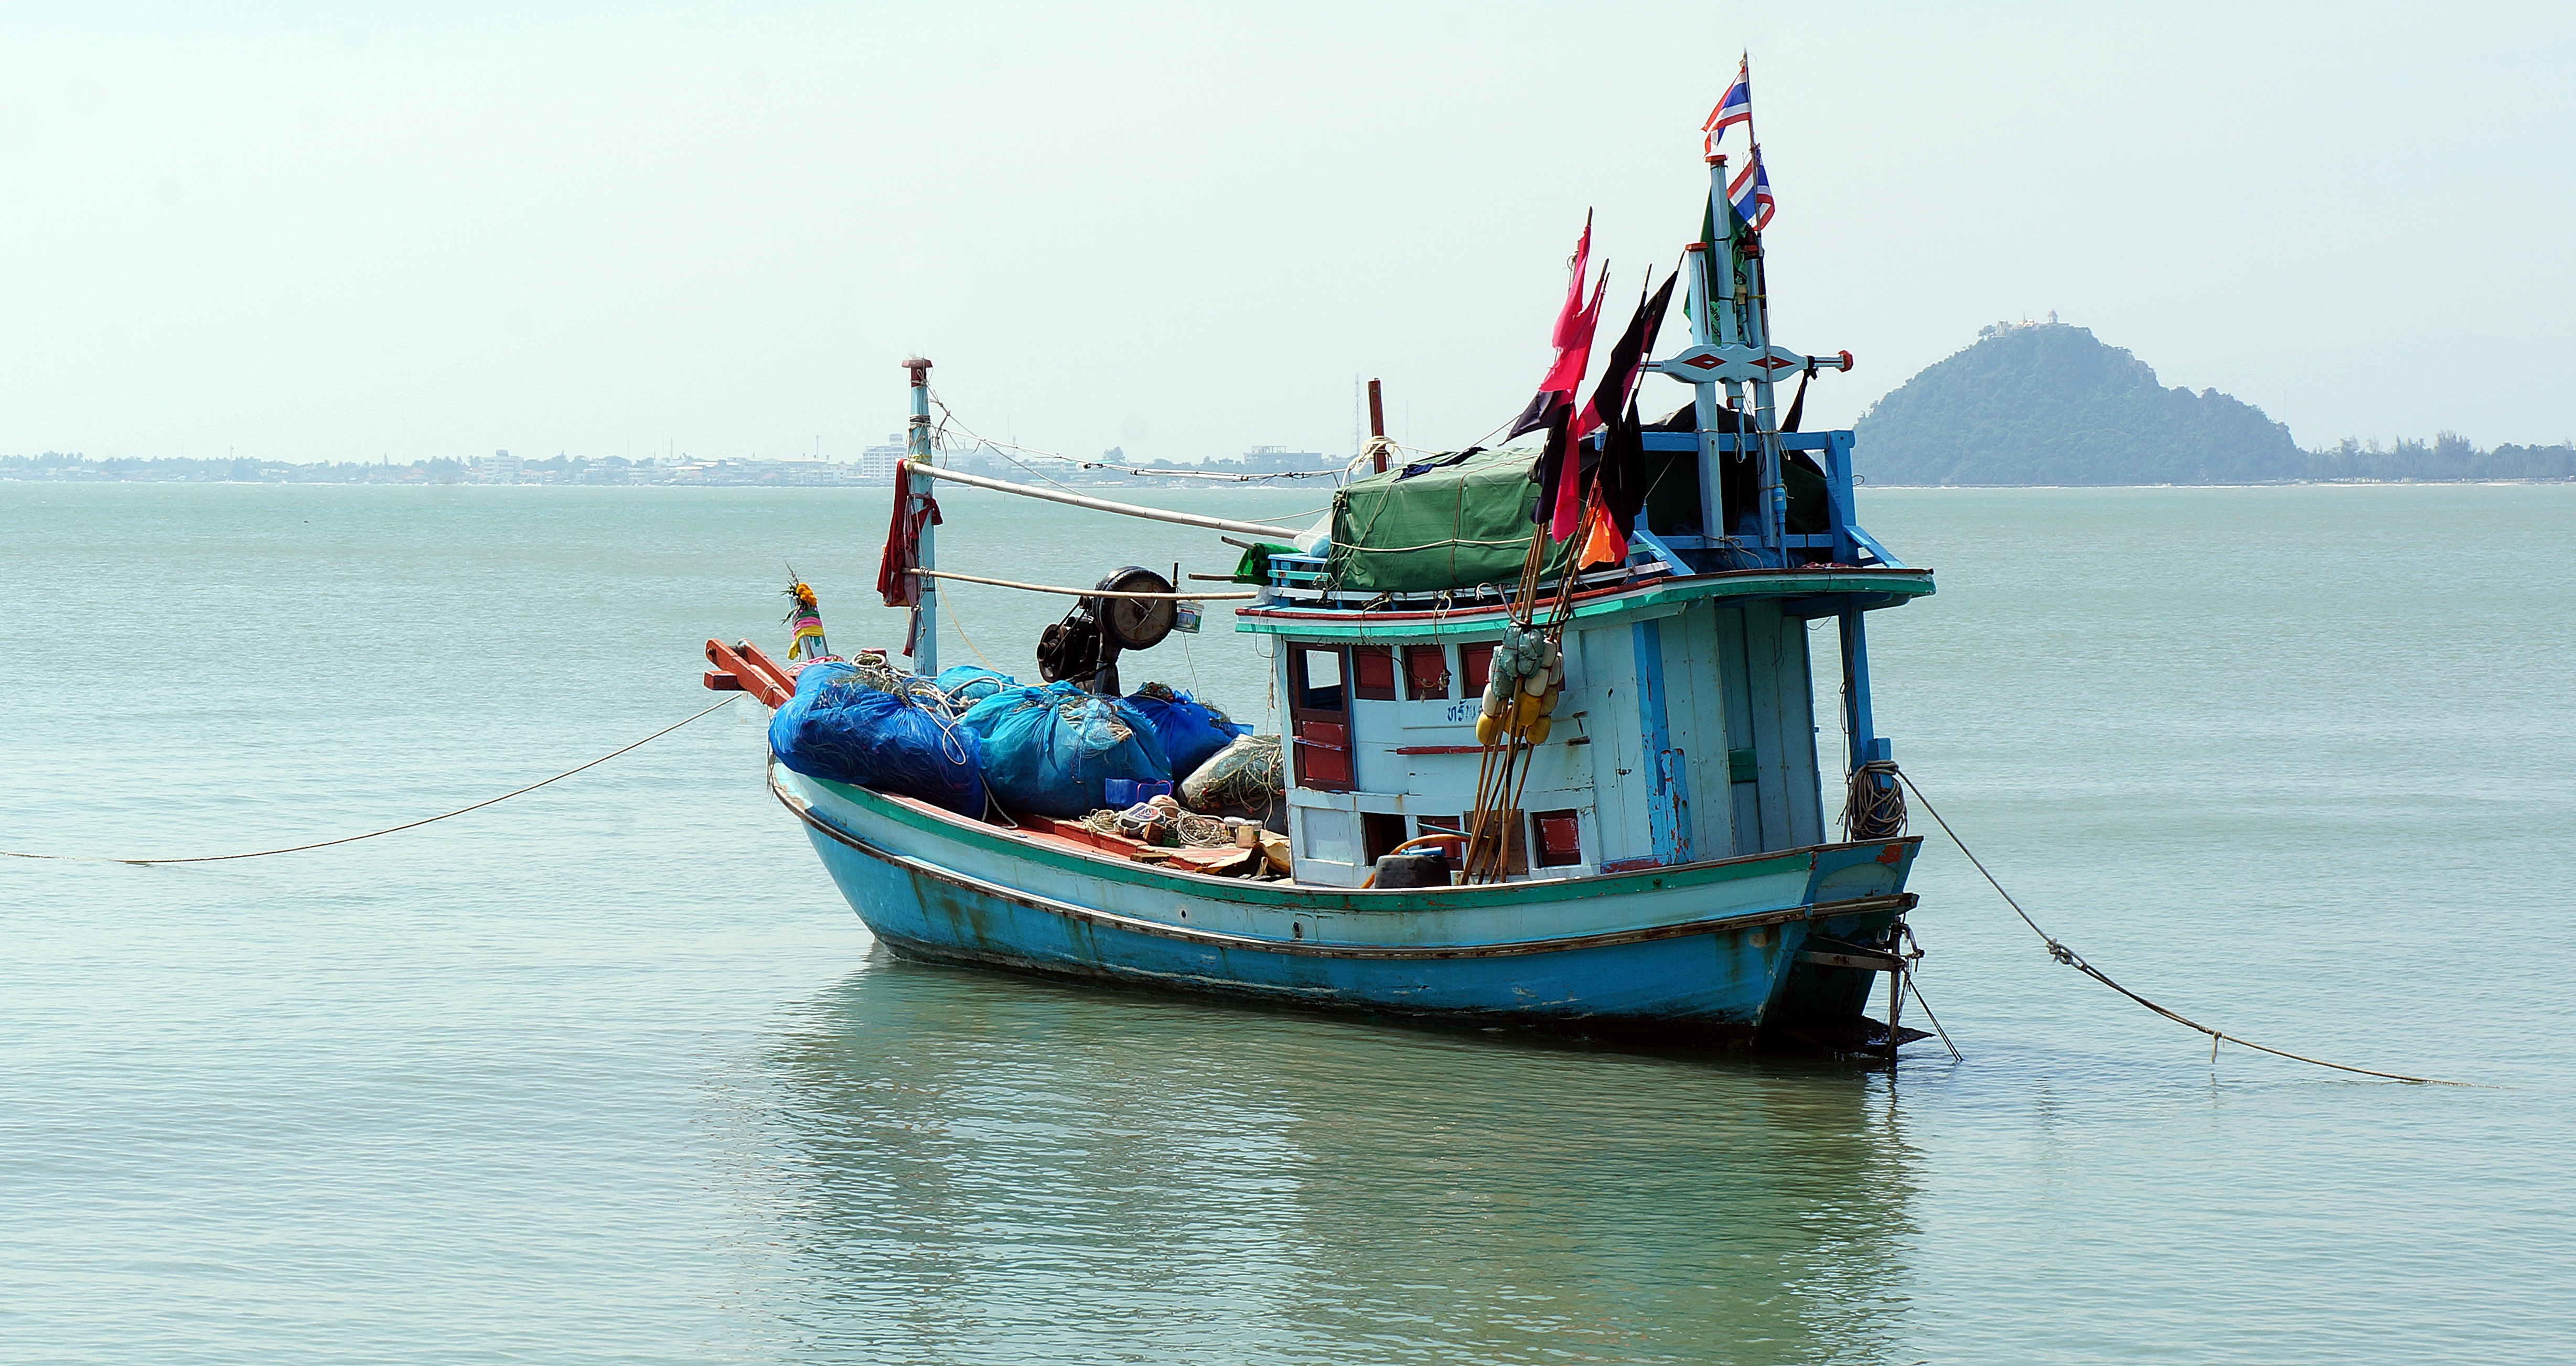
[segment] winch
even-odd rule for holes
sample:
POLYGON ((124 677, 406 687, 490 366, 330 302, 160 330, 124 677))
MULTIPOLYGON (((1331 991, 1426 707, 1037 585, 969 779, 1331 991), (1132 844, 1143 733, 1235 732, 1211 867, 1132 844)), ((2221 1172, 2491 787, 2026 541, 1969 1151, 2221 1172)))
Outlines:
POLYGON ((1173 584, 1160 573, 1138 566, 1127 566, 1099 580, 1093 595, 1081 597, 1063 619, 1043 630, 1035 653, 1041 677, 1044 681, 1074 680, 1095 694, 1115 695, 1120 692, 1115 660, 1122 651, 1150 649, 1168 636, 1174 627, 1176 612, 1173 584))

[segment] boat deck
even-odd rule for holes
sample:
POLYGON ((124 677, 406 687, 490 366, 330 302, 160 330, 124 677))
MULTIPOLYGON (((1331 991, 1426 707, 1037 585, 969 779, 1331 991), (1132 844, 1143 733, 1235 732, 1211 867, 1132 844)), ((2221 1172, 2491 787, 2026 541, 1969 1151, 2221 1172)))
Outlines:
MULTIPOLYGON (((1214 865, 1231 863, 1250 851, 1232 845, 1209 848, 1155 846, 1127 836, 1094 830, 1081 822, 1023 815, 1013 817, 1015 826, 989 826, 995 832, 1032 843, 1049 845, 1095 856, 1104 854, 1179 872, 1201 872, 1214 865)), ((937 810, 936 806, 893 794, 876 794, 923 810, 937 810)))

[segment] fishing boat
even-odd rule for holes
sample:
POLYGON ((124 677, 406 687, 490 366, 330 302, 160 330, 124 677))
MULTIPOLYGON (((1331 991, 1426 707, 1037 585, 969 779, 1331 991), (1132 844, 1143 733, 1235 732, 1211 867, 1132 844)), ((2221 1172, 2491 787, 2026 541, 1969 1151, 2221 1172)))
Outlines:
MULTIPOLYGON (((909 359, 911 415, 886 568, 915 612, 907 677, 936 676, 941 582, 962 580, 1081 595, 1074 614, 1132 648, 1183 607, 1220 602, 1271 661, 1281 714, 1279 808, 1217 848, 1165 847, 1108 822, 952 805, 769 764, 768 782, 867 927, 893 952, 947 963, 1370 1014, 1703 1042, 1747 1041, 1877 1055, 1923 1035, 1902 1025, 1913 859, 1890 743, 1873 725, 1866 617, 1934 592, 1932 571, 1903 564, 1857 520, 1850 431, 1797 431, 1807 380, 1853 363, 1771 343, 1760 224, 1711 146, 1708 215, 1673 274, 1684 282, 1690 344, 1650 359, 1670 281, 1633 324, 1588 407, 1563 379, 1571 321, 1587 354, 1601 292, 1582 310, 1588 220, 1557 333, 1558 361, 1523 425, 1546 432, 1544 448, 1414 453, 1374 439, 1323 528, 1290 528, 1183 513, 969 474, 942 465, 929 419, 927 360, 909 359), (945 481, 1203 528, 1242 548, 1235 593, 1192 592, 1140 569, 1067 590, 939 569, 934 489, 945 481), (1839 650, 1842 752, 1819 757, 1811 625, 1832 621, 1839 650), (1681 405, 1670 419, 1641 421, 1633 395, 1660 375, 1681 405), (1884 1020, 1866 1009, 1880 977, 1888 979, 1884 1020), (1794 376, 1801 387, 1784 417, 1774 392, 1794 376)), ((708 642, 709 683, 789 703, 793 673, 751 644, 708 642)), ((1083 688, 1114 697, 1116 647, 1071 666, 1083 688)))

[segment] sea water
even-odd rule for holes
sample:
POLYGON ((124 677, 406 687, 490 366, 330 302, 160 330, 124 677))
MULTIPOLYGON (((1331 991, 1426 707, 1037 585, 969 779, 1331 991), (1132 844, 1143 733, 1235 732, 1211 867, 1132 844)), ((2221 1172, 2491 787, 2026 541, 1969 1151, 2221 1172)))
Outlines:
MULTIPOLYGON (((2576 1353, 2569 865, 2576 823, 2576 487, 1864 491, 1866 521, 1941 592, 1870 620, 1879 720, 1909 774, 2043 926, 2135 990, 2255 1041, 2488 1089, 2397 1086, 2222 1048, 2059 966, 1916 807, 1924 994, 1966 1059, 1918 1043, 1894 1075, 1760 1058, 1663 1056, 1510 1034, 1416 1029, 907 964, 877 949, 761 782, 762 716, 744 700, 609 763, 500 805, 378 840, 267 858, 161 867, 0 859, 0 1359, 37 1362, 2056 1362, 2563 1361, 2576 1353)), ((883 490, 100 486, 0 484, 0 849, 127 858, 256 851, 397 825, 552 776, 703 708, 701 640, 747 636, 781 648, 789 566, 816 585, 836 648, 898 642, 902 615, 871 604, 888 503, 883 490)), ((1236 553, 1210 534, 962 492, 943 496, 942 564, 1001 577, 1082 585, 1123 564, 1222 573, 1236 553)), ((1123 663, 1257 721, 1276 715, 1258 648, 1212 610, 1205 630, 1123 663)), ((1020 672, 1063 601, 953 584, 941 657, 1020 672)), ((1304 525, 1330 492, 1294 484, 1274 491, 1151 491, 1153 501, 1304 525)), ((1828 677, 1819 746, 1839 759, 1828 677)))

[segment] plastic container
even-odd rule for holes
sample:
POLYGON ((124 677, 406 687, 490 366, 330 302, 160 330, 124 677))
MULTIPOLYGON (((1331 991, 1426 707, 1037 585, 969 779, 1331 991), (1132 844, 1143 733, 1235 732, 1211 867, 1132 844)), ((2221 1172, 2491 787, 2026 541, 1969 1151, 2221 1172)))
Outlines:
POLYGON ((1112 778, 1104 781, 1104 806, 1116 809, 1123 810, 1135 804, 1139 799, 1136 794, 1137 783, 1134 779, 1112 778))

